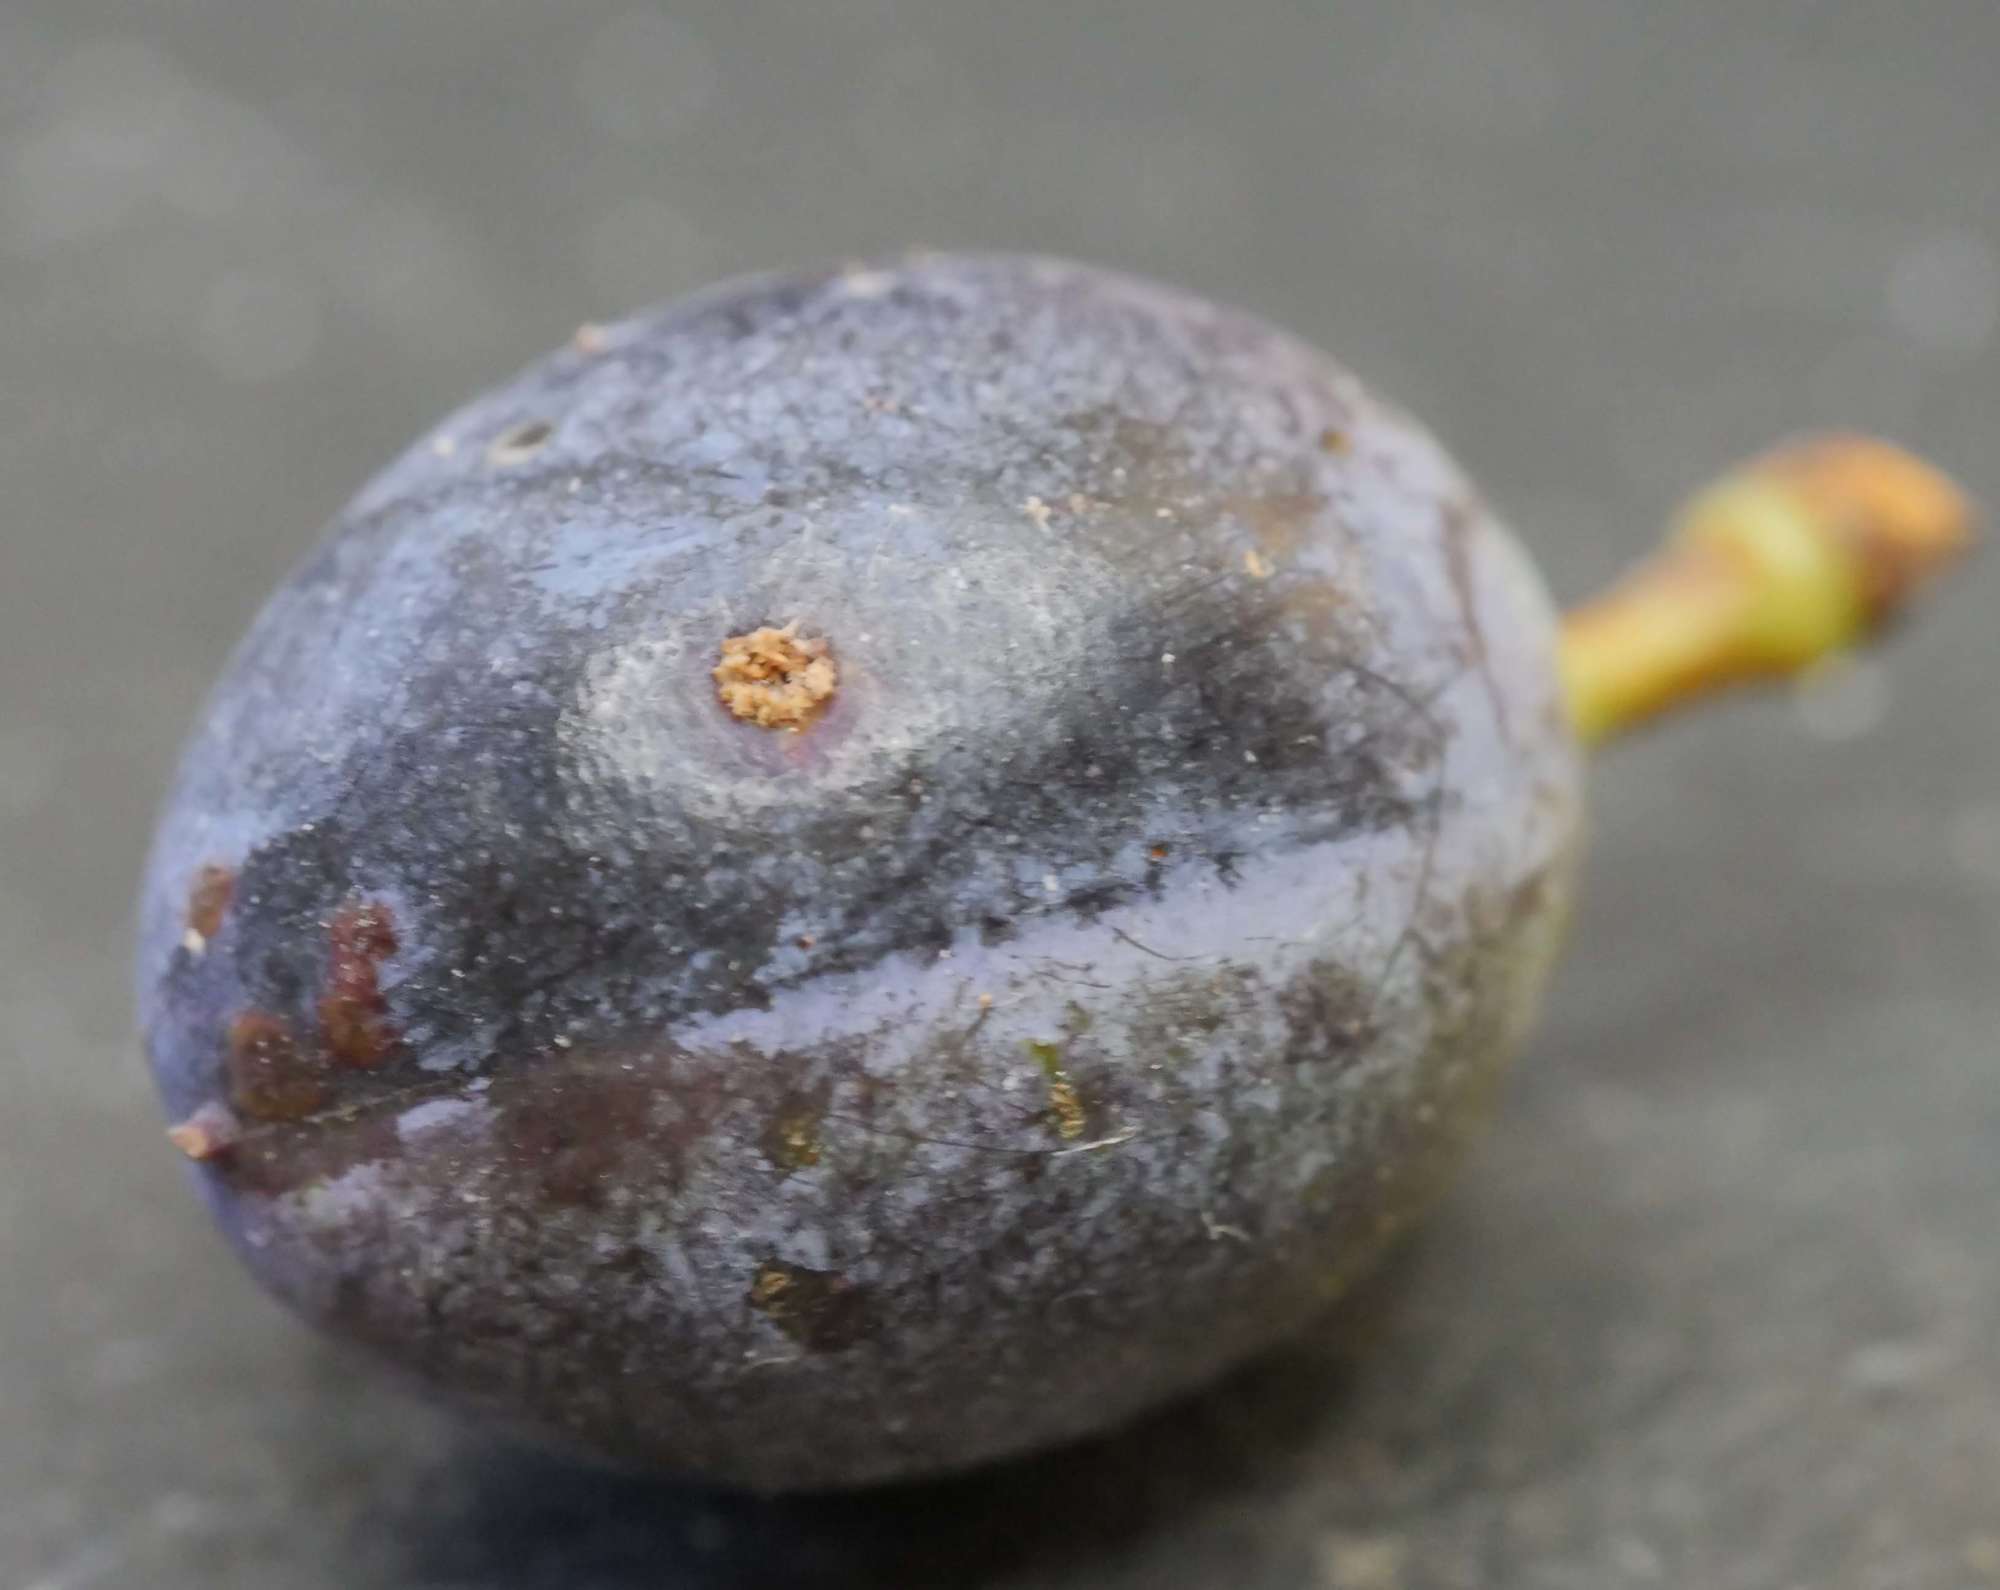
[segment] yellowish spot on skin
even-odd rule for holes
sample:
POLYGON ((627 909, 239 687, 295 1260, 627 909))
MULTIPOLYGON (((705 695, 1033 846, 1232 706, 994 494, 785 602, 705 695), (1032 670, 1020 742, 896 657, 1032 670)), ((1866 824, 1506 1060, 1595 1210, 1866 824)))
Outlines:
POLYGON ((193 1161, 201 1162, 218 1157, 235 1144, 241 1136, 241 1124, 235 1115, 223 1105, 211 1103, 201 1107, 185 1120, 169 1128, 167 1134, 172 1145, 193 1161))
POLYGON ((837 688, 838 672, 827 639, 800 637, 795 622, 781 629, 767 626, 723 641, 720 660, 712 672, 721 702, 735 717, 762 727, 791 731, 802 729, 822 710, 837 688))
POLYGON ((793 1284, 791 1276, 775 1265, 767 1264, 759 1268, 753 1280, 750 1294, 753 1304, 767 1311, 780 1303, 793 1284))
POLYGON ((1074 1086, 1066 1077, 1051 1082, 1048 1090, 1049 1106, 1059 1136, 1066 1140, 1074 1140, 1082 1136, 1086 1126, 1086 1114, 1074 1086))
POLYGON ((1042 1041, 1031 1041, 1026 1047, 1047 1078, 1048 1113, 1059 1136, 1068 1142, 1083 1136, 1087 1126, 1087 1114, 1077 1090, 1062 1065, 1062 1048, 1058 1044, 1042 1041))
POLYGON ((788 1171, 812 1168, 820 1163, 822 1150, 818 1133, 819 1117, 815 1112, 801 1110, 782 1114, 772 1121, 763 1144, 767 1157, 775 1164, 788 1171))
POLYGON ((758 1267, 745 1299, 798 1345, 812 1351, 838 1351, 863 1339, 868 1331, 865 1292, 837 1273, 818 1271, 772 1259, 758 1267))
POLYGON ((1053 511, 1039 496, 1031 495, 1023 502, 1022 511, 1041 529, 1046 531, 1053 511))
POLYGON ((1244 565, 1247 573, 1254 578, 1262 580, 1270 577, 1274 571, 1273 565, 1255 549, 1249 549, 1244 553, 1244 565))

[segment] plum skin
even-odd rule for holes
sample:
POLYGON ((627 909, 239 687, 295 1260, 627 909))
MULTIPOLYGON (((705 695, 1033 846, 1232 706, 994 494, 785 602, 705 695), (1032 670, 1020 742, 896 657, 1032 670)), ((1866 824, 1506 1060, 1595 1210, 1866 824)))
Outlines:
POLYGON ((370 485, 258 619, 204 711, 160 825, 142 900, 137 975, 146 1048, 171 1119, 224 1123, 191 1169, 249 1269, 286 1303, 457 1404, 585 1454, 767 1489, 844 1486, 952 1469, 1097 1431, 1201 1382, 1305 1324, 1438 1189, 1517 1046, 1551 962, 1577 852, 1579 764, 1555 688, 1553 612, 1528 562, 1431 438, 1322 355, 1253 318, 1117 274, 1037 258, 929 256, 731 284, 580 340, 455 415, 370 485), (791 621, 830 643, 840 681, 821 718, 797 734, 732 719, 709 676, 726 637, 791 621))

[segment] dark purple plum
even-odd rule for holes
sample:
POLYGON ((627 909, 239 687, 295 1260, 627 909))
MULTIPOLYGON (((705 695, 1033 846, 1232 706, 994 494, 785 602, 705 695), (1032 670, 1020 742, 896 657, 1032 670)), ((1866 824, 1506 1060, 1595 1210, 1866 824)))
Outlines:
POLYGON ((204 713, 162 823, 144 894, 139 966, 145 1041, 180 1144, 244 1261, 282 1300, 454 1400, 588 1453, 764 1488, 840 1486, 949 1469, 1096 1431, 1207 1379, 1310 1319, 1436 1191, 1518 1040, 1552 959, 1576 842, 1580 761, 1557 694, 1555 618, 1535 573, 1431 438, 1321 355, 1251 318, 1124 277, 1034 258, 929 258, 736 284, 586 337, 454 416, 367 489, 259 619, 204 713))

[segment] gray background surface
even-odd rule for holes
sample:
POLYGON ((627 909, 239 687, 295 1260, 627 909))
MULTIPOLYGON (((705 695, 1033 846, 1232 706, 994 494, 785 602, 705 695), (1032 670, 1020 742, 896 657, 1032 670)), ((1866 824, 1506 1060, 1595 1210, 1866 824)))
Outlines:
POLYGON ((1868 424, 1920 442, 1994 499, 2000 392, 2000 7, 1964 4, 1647 3, 980 5, 858 0, 630 9, 597 0, 352 0, 314 7, 247 0, 4 0, 0 48, 0 1579, 3 1590, 850 1585, 1957 1590, 2000 1582, 2000 574, 1991 558, 1889 655, 1805 694, 1734 705, 1617 751, 1599 770, 1596 863, 1572 958, 1491 1143, 1421 1240, 1311 1339, 1125 1437, 944 1487, 856 1499, 761 1505, 576 1474, 454 1429, 292 1327, 239 1276, 178 1182, 128 1028, 125 918, 152 805, 201 691, 258 602, 366 474, 435 414, 591 319, 742 269, 919 243, 1070 252, 1177 280, 1288 322, 1431 419, 1574 598, 1645 547, 1680 487, 1800 423, 1868 424))

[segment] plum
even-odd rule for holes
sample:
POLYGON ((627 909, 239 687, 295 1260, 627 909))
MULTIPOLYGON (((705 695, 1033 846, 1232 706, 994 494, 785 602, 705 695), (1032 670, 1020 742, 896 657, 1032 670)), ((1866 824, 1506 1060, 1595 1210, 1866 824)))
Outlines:
POLYGON ((1627 677, 1588 658, 1649 656, 1617 598, 1569 645, 1531 564, 1433 440, 1323 356, 1252 318, 1119 275, 1043 259, 931 256, 732 284, 578 341, 452 417, 367 488, 261 615, 205 709, 163 818, 145 882, 137 966, 144 1037, 177 1143, 244 1262, 285 1303, 457 1403, 583 1453, 761 1488, 831 1487, 926 1474, 1082 1436, 1187 1389, 1297 1328, 1366 1266, 1442 1185, 1528 1024, 1558 942, 1578 853, 1581 741, 1599 728, 1577 679, 1607 681, 1606 722, 1648 711, 1664 662, 1627 677))

